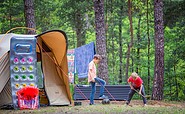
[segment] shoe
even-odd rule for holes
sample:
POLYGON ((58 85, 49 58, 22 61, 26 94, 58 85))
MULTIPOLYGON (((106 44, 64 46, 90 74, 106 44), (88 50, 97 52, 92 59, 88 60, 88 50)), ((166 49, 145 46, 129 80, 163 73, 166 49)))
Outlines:
POLYGON ((148 106, 146 105, 148 104, 144 104, 144 107, 148 106))
POLYGON ((125 104, 128 105, 129 105, 129 102, 127 100, 125 104))
POLYGON ((129 107, 127 106, 133 107, 133 105, 129 104, 124 104, 125 107, 129 107))
POLYGON ((94 103, 90 103, 89 105, 96 105, 94 103))
POLYGON ((107 96, 103 95, 98 98, 100 99, 104 99, 109 98, 107 96))
POLYGON ((127 106, 125 107, 130 106, 132 107, 132 104, 131 106, 127 100, 124 106, 127 106))
POLYGON ((127 105, 129 104, 124 104, 125 107, 129 106, 127 105))

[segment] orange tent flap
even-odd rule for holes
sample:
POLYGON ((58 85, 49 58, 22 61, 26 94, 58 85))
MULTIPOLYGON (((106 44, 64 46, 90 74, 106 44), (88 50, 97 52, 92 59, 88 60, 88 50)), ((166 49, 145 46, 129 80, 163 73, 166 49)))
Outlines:
MULTIPOLYGON (((59 87, 58 85, 62 86, 66 89, 63 90, 61 89, 62 92, 66 91, 67 95, 68 98, 71 103, 71 97, 69 85, 68 72, 67 52, 67 39, 66 34, 62 31, 56 30, 52 30, 54 31, 49 31, 37 36, 37 40, 38 46, 42 52, 52 52, 53 57, 49 54, 44 55, 47 56, 51 56, 47 58, 50 59, 55 65, 55 71, 57 71, 57 73, 51 75, 56 75, 54 76, 50 76, 50 78, 54 78, 57 75, 60 79, 61 82, 57 84, 57 88, 58 87, 59 87)), ((55 82, 56 83, 54 80, 53 82, 47 83, 45 83, 45 88, 46 86, 51 87, 50 85, 55 82)), ((47 62, 41 61, 45 64, 42 64, 43 68, 47 68, 48 67, 43 65, 48 65, 47 64, 47 62)), ((46 69, 45 69, 44 74, 47 75, 46 69)), ((42 59, 45 58, 43 54, 42 56, 42 59)), ((36 52, 40 52, 39 50, 36 52)), ((49 98, 53 98, 52 96, 49 98)), ((37 49, 39 49, 38 47, 37 49)), ((49 61, 48 59, 47 61, 49 61)), ((46 80, 48 79, 44 79, 46 80)), ((44 81, 46 82, 48 81, 44 81)))

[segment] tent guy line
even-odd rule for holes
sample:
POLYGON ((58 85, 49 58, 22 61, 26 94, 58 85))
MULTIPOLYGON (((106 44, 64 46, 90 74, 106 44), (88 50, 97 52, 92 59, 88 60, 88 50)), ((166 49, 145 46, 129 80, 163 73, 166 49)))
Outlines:
POLYGON ((1 40, 0 38, 0 44, 4 38, 7 34, 13 30, 20 29, 20 28, 29 30, 33 30, 37 32, 41 32, 33 28, 25 27, 15 27, 11 29, 6 32, 2 38, 1 40))

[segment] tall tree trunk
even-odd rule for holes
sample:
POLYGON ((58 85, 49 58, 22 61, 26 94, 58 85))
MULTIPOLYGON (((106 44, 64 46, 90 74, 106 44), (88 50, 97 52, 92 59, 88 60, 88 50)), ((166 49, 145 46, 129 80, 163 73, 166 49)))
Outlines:
POLYGON ((169 78, 170 88, 170 100, 174 99, 172 97, 172 84, 173 86, 172 82, 172 78, 170 74, 169 78))
POLYGON ((8 9, 9 13, 9 27, 12 28, 12 7, 11 6, 13 5, 12 0, 10 0, 9 5, 9 9, 8 7, 9 11, 8 9))
MULTIPOLYGON (((35 21, 34 17, 35 19, 34 14, 34 0, 24 0, 24 6, 25 10, 24 8, 25 15, 26 27, 30 28, 34 28, 35 30, 36 26, 35 21)), ((36 34, 36 31, 32 30, 27 30, 27 34, 36 34)))
POLYGON ((177 78, 176 69, 176 65, 174 63, 173 70, 174 74, 173 72, 175 79, 175 85, 176 91, 175 94, 176 92, 175 98, 176 96, 176 100, 178 100, 178 93, 179 95, 178 86, 177 78))
MULTIPOLYGON (((115 36, 114 31, 112 28, 114 25, 115 27, 114 22, 114 18, 113 14, 114 16, 113 9, 114 9, 112 3, 113 5, 113 0, 110 0, 111 7, 110 8, 110 13, 111 11, 110 15, 109 19, 110 17, 110 25, 111 29, 110 27, 111 31, 110 29, 111 33, 110 31, 111 42, 111 46, 110 44, 111 48, 110 50, 111 52, 111 56, 112 54, 111 58, 109 60, 111 60, 112 65, 111 70, 112 68, 112 75, 115 76, 115 72, 116 68, 115 66, 116 64, 115 60, 111 59, 112 58, 115 58, 116 57, 115 52, 115 44, 116 40, 115 36)), ((118 81, 116 80, 118 79, 114 79, 114 82, 118 81)))
POLYGON ((9 19, 9 27, 12 28, 12 17, 10 12, 9 19))
POLYGON ((141 38, 140 31, 141 17, 142 16, 139 16, 138 25, 137 31, 138 29, 137 34, 137 45, 138 43, 137 52, 137 61, 136 72, 139 73, 140 59, 140 42, 141 38))
MULTIPOLYGON (((134 69, 134 61, 135 63, 133 56, 130 56, 131 62, 131 70, 130 68, 131 72, 132 72, 136 71, 134 69)), ((131 51, 133 52, 133 48, 131 51)))
POLYGON ((150 75, 151 77, 150 70, 150 37, 149 24, 149 17, 148 19, 149 13, 149 0, 147 0, 147 11, 146 15, 147 19, 147 31, 148 45, 148 53, 147 51, 148 55, 147 53, 148 59, 148 80, 147 83, 148 81, 147 86, 147 93, 150 94, 150 75))
MULTIPOLYGON (((179 95, 178 87, 179 89, 178 85, 178 81, 177 77, 178 79, 176 71, 176 66, 178 62, 177 63, 178 59, 177 61, 177 54, 179 54, 175 51, 174 50, 173 62, 174 60, 173 65, 173 76, 175 79, 175 83, 174 81, 175 85, 175 97, 177 101, 178 99, 178 93, 179 95)), ((176 48, 178 45, 175 41, 176 48)))
POLYGON ((119 21, 119 56, 120 60, 119 63, 120 61, 119 68, 120 68, 119 71, 119 77, 118 80, 119 78, 119 83, 122 83, 123 69, 123 60, 122 62, 123 55, 122 46, 123 48, 122 43, 122 22, 123 10, 123 6, 120 6, 120 13, 119 18, 120 16, 119 21))
POLYGON ((77 40, 77 47, 79 47, 85 44, 85 32, 83 22, 83 17, 81 12, 77 10, 75 16, 76 14, 75 18, 76 22, 75 23, 76 32, 77 40))
POLYGON ((128 13, 130 24, 130 38, 131 38, 130 42, 128 46, 127 54, 126 67, 126 74, 125 81, 127 81, 128 77, 129 62, 130 56, 130 52, 133 45, 133 33, 132 20, 132 0, 128 0, 128 13))
POLYGON ((155 30, 155 59, 154 76, 153 87, 152 96, 152 100, 163 100, 163 95, 164 79, 164 33, 163 16, 163 0, 154 0, 154 14, 155 30))
MULTIPOLYGON (((109 63, 107 63, 110 69, 109 68, 109 73, 114 76, 115 70, 116 68, 112 66, 115 66, 115 61, 114 61, 110 58, 114 58, 115 57, 115 53, 114 49, 115 51, 114 38, 114 33, 112 28, 110 27, 114 26, 113 19, 113 7, 112 0, 107 1, 107 0, 106 1, 105 5, 106 9, 106 21, 105 19, 106 26, 105 24, 106 37, 107 41, 106 39, 107 51, 107 56, 108 60, 107 62, 109 63)), ((114 79, 113 77, 113 82, 116 82, 117 80, 118 79, 114 79)))
POLYGON ((167 73, 168 71, 167 75, 169 84, 169 88, 171 88, 169 90, 170 100, 172 100, 172 78, 170 68, 168 68, 167 73))
POLYGON ((94 4, 95 17, 95 21, 96 37, 96 41, 97 53, 101 55, 102 57, 102 59, 98 67, 98 76, 103 79, 108 83, 108 71, 107 60, 106 43, 105 30, 104 13, 104 0, 93 0, 94 4))

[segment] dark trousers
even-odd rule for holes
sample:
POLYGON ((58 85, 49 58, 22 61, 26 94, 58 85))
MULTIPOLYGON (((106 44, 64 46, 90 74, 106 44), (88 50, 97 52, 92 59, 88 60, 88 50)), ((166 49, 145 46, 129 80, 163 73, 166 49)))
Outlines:
MULTIPOLYGON (((128 95, 127 101, 126 104, 129 104, 133 96, 136 93, 137 90, 140 90, 140 88, 134 88, 135 90, 132 89, 131 88, 129 94, 128 95), (136 91, 135 91, 136 90, 136 91)), ((142 96, 143 102, 145 104, 147 103, 147 101, 145 97, 143 97, 143 96, 145 96, 145 90, 144 90, 144 86, 142 87, 141 94, 144 95, 142 96)))

